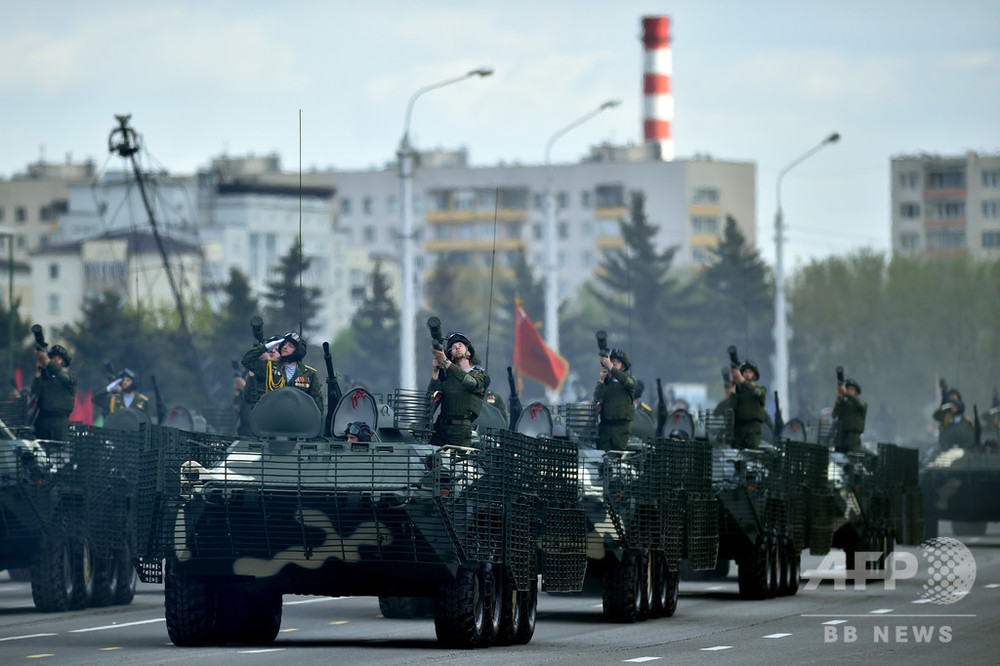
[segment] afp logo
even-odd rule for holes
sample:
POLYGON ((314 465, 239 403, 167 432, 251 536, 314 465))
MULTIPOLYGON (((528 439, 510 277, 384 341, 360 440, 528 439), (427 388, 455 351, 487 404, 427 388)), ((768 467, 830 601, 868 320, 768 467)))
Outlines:
MULTIPOLYGON (((865 590, 867 579, 877 577, 884 581, 885 590, 894 590, 896 581, 912 579, 922 572, 927 578, 922 588, 921 597, 934 604, 949 605, 957 602, 970 592, 976 580, 976 566, 973 554, 964 544, 954 538, 938 537, 927 540, 921 544, 919 556, 908 552, 893 552, 887 557, 881 552, 856 552, 855 566, 864 568, 860 571, 847 571, 847 580, 854 579, 854 590, 865 590), (877 571, 865 568, 867 563, 877 563, 881 558, 885 558, 885 571, 877 571)), ((824 558, 817 569, 807 572, 805 576, 809 579, 805 586, 806 590, 815 590, 823 580, 831 579, 834 583, 834 589, 846 589, 846 579, 831 575, 836 562, 832 552, 824 558)))

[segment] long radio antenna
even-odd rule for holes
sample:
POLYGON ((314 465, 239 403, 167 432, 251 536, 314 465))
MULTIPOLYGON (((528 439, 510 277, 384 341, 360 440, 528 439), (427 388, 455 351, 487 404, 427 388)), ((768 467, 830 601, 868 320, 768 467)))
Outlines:
POLYGON ((488 310, 487 314, 488 318, 486 342, 485 365, 484 369, 488 376, 488 369, 492 312, 496 250, 497 221, 498 213, 499 188, 497 188, 495 195, 495 206, 493 230, 493 235, 490 278, 490 293, 488 310))
POLYGON ((304 295, 302 274, 303 258, 302 227, 303 208, 302 195, 302 112, 299 108, 298 117, 298 165, 299 187, 299 213, 297 243, 298 245, 298 262, 299 292, 298 297, 299 331, 300 339, 303 334, 303 299, 304 295))

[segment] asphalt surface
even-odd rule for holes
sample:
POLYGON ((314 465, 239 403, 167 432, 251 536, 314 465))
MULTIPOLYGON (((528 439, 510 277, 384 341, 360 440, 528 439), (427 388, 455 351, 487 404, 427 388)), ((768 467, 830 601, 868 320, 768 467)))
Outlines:
MULTIPOLYGON (((916 573, 895 579, 895 589, 881 581, 869 581, 863 590, 844 580, 844 572, 828 559, 805 555, 802 586, 797 595, 763 601, 740 600, 734 565, 725 580, 683 582, 676 616, 629 625, 605 623, 599 596, 541 594, 535 636, 528 645, 467 651, 438 648, 431 619, 389 620, 382 618, 375 598, 284 597, 282 631, 272 645, 177 648, 169 642, 164 619, 162 586, 141 584, 132 605, 49 614, 34 611, 29 584, 10 581, 6 573, 0 573, 0 663, 66 664, 167 664, 210 660, 213 664, 294 663, 301 665, 340 662, 363 664, 593 664, 634 663, 729 664, 875 662, 930 664, 1000 663, 1000 524, 993 523, 984 537, 961 538, 975 559, 976 581, 967 594, 950 604, 933 603, 924 584, 940 591, 929 568, 926 549, 901 547, 900 571, 909 563, 919 563, 916 573), (819 570, 827 581, 806 586, 819 570)), ((942 522, 941 537, 950 536, 949 524, 942 522)), ((842 567, 842 552, 833 554, 842 567)))

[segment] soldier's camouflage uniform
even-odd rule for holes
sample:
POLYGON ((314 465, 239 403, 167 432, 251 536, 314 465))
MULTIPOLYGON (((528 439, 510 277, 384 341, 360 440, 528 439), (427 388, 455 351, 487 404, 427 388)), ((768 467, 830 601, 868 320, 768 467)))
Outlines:
POLYGON ((845 391, 841 398, 837 400, 833 409, 832 415, 839 423, 839 440, 834 450, 844 453, 849 452, 859 452, 861 448, 861 434, 864 432, 867 408, 867 404, 859 397, 845 391))
POLYGON ((68 434, 69 416, 74 409, 77 378, 75 374, 52 360, 43 368, 40 376, 34 378, 30 392, 38 398, 38 414, 34 424, 36 437, 40 439, 66 441, 68 434))
POLYGON ((600 418, 598 426, 598 448, 602 450, 625 450, 631 431, 631 422, 635 413, 633 401, 636 388, 636 380, 624 370, 614 367, 608 370, 610 381, 597 383, 594 392, 594 401, 599 404, 600 418))
POLYGON ((460 446, 471 446, 472 421, 479 415, 486 392, 487 374, 481 368, 473 367, 465 372, 455 363, 450 363, 447 368, 438 369, 438 378, 430 380, 427 391, 440 401, 441 410, 435 422, 430 444, 438 446, 448 444, 460 446))
POLYGON ((752 384, 748 381, 736 381, 735 386, 735 392, 731 397, 731 406, 734 412, 734 429, 735 449, 758 449, 761 440, 762 424, 766 417, 765 407, 767 392, 766 387, 752 384))

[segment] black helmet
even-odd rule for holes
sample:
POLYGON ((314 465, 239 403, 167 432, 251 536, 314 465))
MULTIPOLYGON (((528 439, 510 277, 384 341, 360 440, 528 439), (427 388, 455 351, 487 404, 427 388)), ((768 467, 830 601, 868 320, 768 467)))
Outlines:
POLYGON ((685 430, 679 429, 674 429, 668 434, 668 439, 679 441, 689 441, 690 439, 689 434, 685 430))
POLYGON ((119 374, 119 379, 129 378, 132 382, 132 385, 130 386, 130 390, 136 390, 137 376, 135 372, 128 368, 124 368, 119 374))
POLYGON ((370 427, 366 422, 360 421, 348 423, 345 434, 357 436, 360 442, 370 442, 372 439, 372 432, 370 427))
POLYGON ((742 372, 748 369, 752 369, 755 375, 755 381, 760 379, 760 372, 758 367, 751 359, 746 359, 740 367, 740 371, 742 372))
POLYGON ((621 361, 625 367, 626 371, 630 370, 631 364, 630 360, 626 352, 622 349, 618 348, 615 348, 610 351, 610 359, 617 359, 621 361))
POLYGON ((846 387, 854 387, 857 391, 859 395, 862 391, 860 385, 855 379, 851 378, 847 378, 844 383, 846 387))
POLYGON ((290 331, 282 337, 286 342, 290 342, 295 345, 296 349, 288 358, 289 361, 294 362, 298 362, 306 355, 307 349, 307 345, 304 339, 303 340, 297 331, 290 331))
POLYGON ((55 356, 60 356, 64 361, 66 368, 71 364, 72 358, 66 348, 61 345, 56 344, 51 347, 48 353, 50 357, 55 356))
POLYGON ((445 343, 445 350, 450 360, 450 350, 452 345, 456 342, 462 342, 467 347, 469 355, 469 360, 474 363, 474 359, 476 359, 476 353, 474 347, 468 337, 464 333, 458 332, 452 332, 448 337, 445 343))

